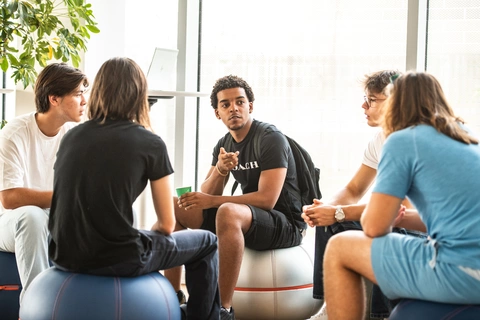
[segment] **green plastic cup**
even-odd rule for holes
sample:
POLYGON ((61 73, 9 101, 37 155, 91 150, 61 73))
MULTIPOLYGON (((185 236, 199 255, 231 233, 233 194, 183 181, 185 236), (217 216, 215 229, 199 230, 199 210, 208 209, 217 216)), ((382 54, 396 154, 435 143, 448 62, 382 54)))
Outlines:
POLYGON ((182 197, 180 196, 184 194, 184 193, 191 192, 191 186, 187 186, 189 187, 184 187, 176 188, 176 192, 178 197, 182 197))

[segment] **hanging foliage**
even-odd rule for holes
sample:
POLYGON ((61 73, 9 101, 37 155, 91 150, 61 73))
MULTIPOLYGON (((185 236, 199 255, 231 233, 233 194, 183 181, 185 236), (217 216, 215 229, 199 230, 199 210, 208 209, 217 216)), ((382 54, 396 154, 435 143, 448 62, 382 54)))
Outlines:
POLYGON ((34 84, 37 76, 35 66, 45 67, 49 60, 55 59, 65 62, 71 62, 73 66, 78 67, 81 61, 80 52, 85 52, 87 49, 86 45, 91 33, 99 33, 90 5, 83 0, 0 0, 0 15, 1 19, 0 32, 0 66, 3 72, 12 69, 12 77, 15 83, 22 82, 24 87, 34 84), (16 46, 18 37, 20 44, 16 46))

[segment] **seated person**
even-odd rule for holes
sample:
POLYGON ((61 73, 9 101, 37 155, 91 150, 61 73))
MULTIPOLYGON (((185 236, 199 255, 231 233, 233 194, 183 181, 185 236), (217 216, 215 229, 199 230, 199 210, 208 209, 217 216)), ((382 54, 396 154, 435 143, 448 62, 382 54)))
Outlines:
POLYGON ((480 233, 480 202, 475 195, 475 190, 480 190, 480 148, 477 140, 451 109, 437 80, 431 74, 419 72, 408 72, 394 80, 390 96, 386 102, 382 127, 387 138, 384 145, 373 192, 360 220, 363 231, 346 231, 333 236, 328 242, 324 258, 325 288, 328 317, 334 319, 361 319, 364 312, 364 294, 361 277, 365 277, 379 286, 384 294, 390 299, 406 298, 427 300, 441 303, 480 304, 480 243, 477 238, 480 233), (402 201, 407 196, 417 209, 429 235, 426 239, 391 232, 402 201))
MULTIPOLYGON (((366 205, 359 202, 374 182, 381 153, 385 138, 384 133, 380 130, 373 136, 364 152, 362 164, 355 174, 345 187, 335 194, 329 202, 325 203, 315 200, 313 206, 305 206, 303 217, 310 226, 317 226, 316 231, 316 251, 314 263, 314 298, 323 299, 323 253, 329 237, 333 234, 347 230, 361 230, 359 219, 366 205), (331 226, 326 231, 325 226, 331 226)), ((362 106, 365 113, 368 125, 372 127, 379 127, 388 93, 387 87, 390 82, 390 77, 399 74, 394 70, 381 70, 365 76, 363 83, 365 95, 365 100, 362 106)), ((405 198, 404 203, 408 208, 402 205, 395 226, 407 228, 409 233, 424 237, 425 228, 416 211, 405 198)), ((375 318, 388 318, 392 304, 386 302, 378 287, 374 287, 370 312, 371 316, 375 318)), ((408 233, 405 229, 396 228, 395 232, 408 233)), ((320 314, 327 312, 323 309, 320 314)))
MULTIPOLYGON (((303 238, 302 231, 307 227, 301 216, 301 198, 297 181, 295 164, 291 148, 285 136, 273 127, 264 131, 261 140, 260 155, 254 154, 254 137, 262 132, 257 131, 260 122, 252 118, 254 94, 247 82, 236 76, 230 75, 217 80, 211 94, 211 102, 216 118, 222 121, 229 131, 225 136, 220 139, 213 150, 211 166, 200 192, 186 193, 179 198, 175 211, 177 221, 176 230, 188 228, 209 230, 217 234, 219 245, 219 283, 222 308, 220 314, 222 319, 236 319, 231 304, 241 265, 245 246, 257 250, 264 250, 291 247, 301 244, 303 238), (243 195, 222 196, 230 174, 240 183, 243 195), (226 145, 232 145, 232 150, 224 150, 226 145)), ((166 270, 165 274, 176 290, 180 289, 181 268, 166 270)))
POLYGON ((202 230, 173 232, 175 221, 171 179, 173 171, 164 141, 150 129, 146 78, 138 65, 129 58, 112 58, 104 63, 96 76, 92 88, 88 113, 90 120, 70 130, 60 145, 55 166, 53 198, 49 224, 51 239, 49 246, 49 255, 55 266, 61 270, 107 276, 136 276, 181 265, 186 265, 186 276, 190 299, 187 309, 188 319, 199 319, 218 320, 220 307, 217 277, 218 270, 217 239, 213 233, 202 230), (157 220, 150 231, 138 230, 133 227, 132 204, 146 187, 149 181, 157 220))
POLYGON ((89 84, 86 76, 83 72, 64 63, 52 63, 44 68, 38 76, 34 88, 36 111, 18 117, 10 121, 0 132, 0 251, 15 253, 20 278, 23 289, 20 295, 20 304, 31 282, 41 272, 50 267, 48 259, 48 218, 52 197, 54 160, 61 140, 68 130, 81 121, 86 104, 85 93, 89 84))

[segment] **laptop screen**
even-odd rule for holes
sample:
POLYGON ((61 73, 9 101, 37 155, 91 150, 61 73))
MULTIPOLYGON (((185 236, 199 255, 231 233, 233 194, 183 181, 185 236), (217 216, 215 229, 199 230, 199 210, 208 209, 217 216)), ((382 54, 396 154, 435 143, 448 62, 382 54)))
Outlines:
POLYGON ((178 50, 174 49, 155 48, 155 50, 147 74, 147 79, 149 90, 153 90, 174 91, 176 88, 176 69, 178 50))

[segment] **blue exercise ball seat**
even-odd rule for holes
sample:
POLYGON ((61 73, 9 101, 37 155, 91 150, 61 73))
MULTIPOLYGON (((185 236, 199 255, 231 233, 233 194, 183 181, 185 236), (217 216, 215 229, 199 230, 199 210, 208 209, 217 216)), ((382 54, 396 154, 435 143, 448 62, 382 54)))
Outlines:
POLYGON ((43 272, 33 280, 23 298, 20 313, 21 320, 113 320, 159 319, 164 320, 181 320, 181 315, 178 301, 175 291, 169 282, 159 271, 136 277, 129 277, 99 276, 61 271, 53 267, 43 272))
POLYGON ((480 305, 470 305, 450 304, 446 304, 420 300, 407 299, 403 299, 395 306, 390 315, 389 320, 447 320, 471 320, 480 319, 480 305))
POLYGON ((0 319, 5 320, 17 320, 19 313, 19 296, 22 289, 16 261, 15 254, 7 252, 0 252, 0 319))

